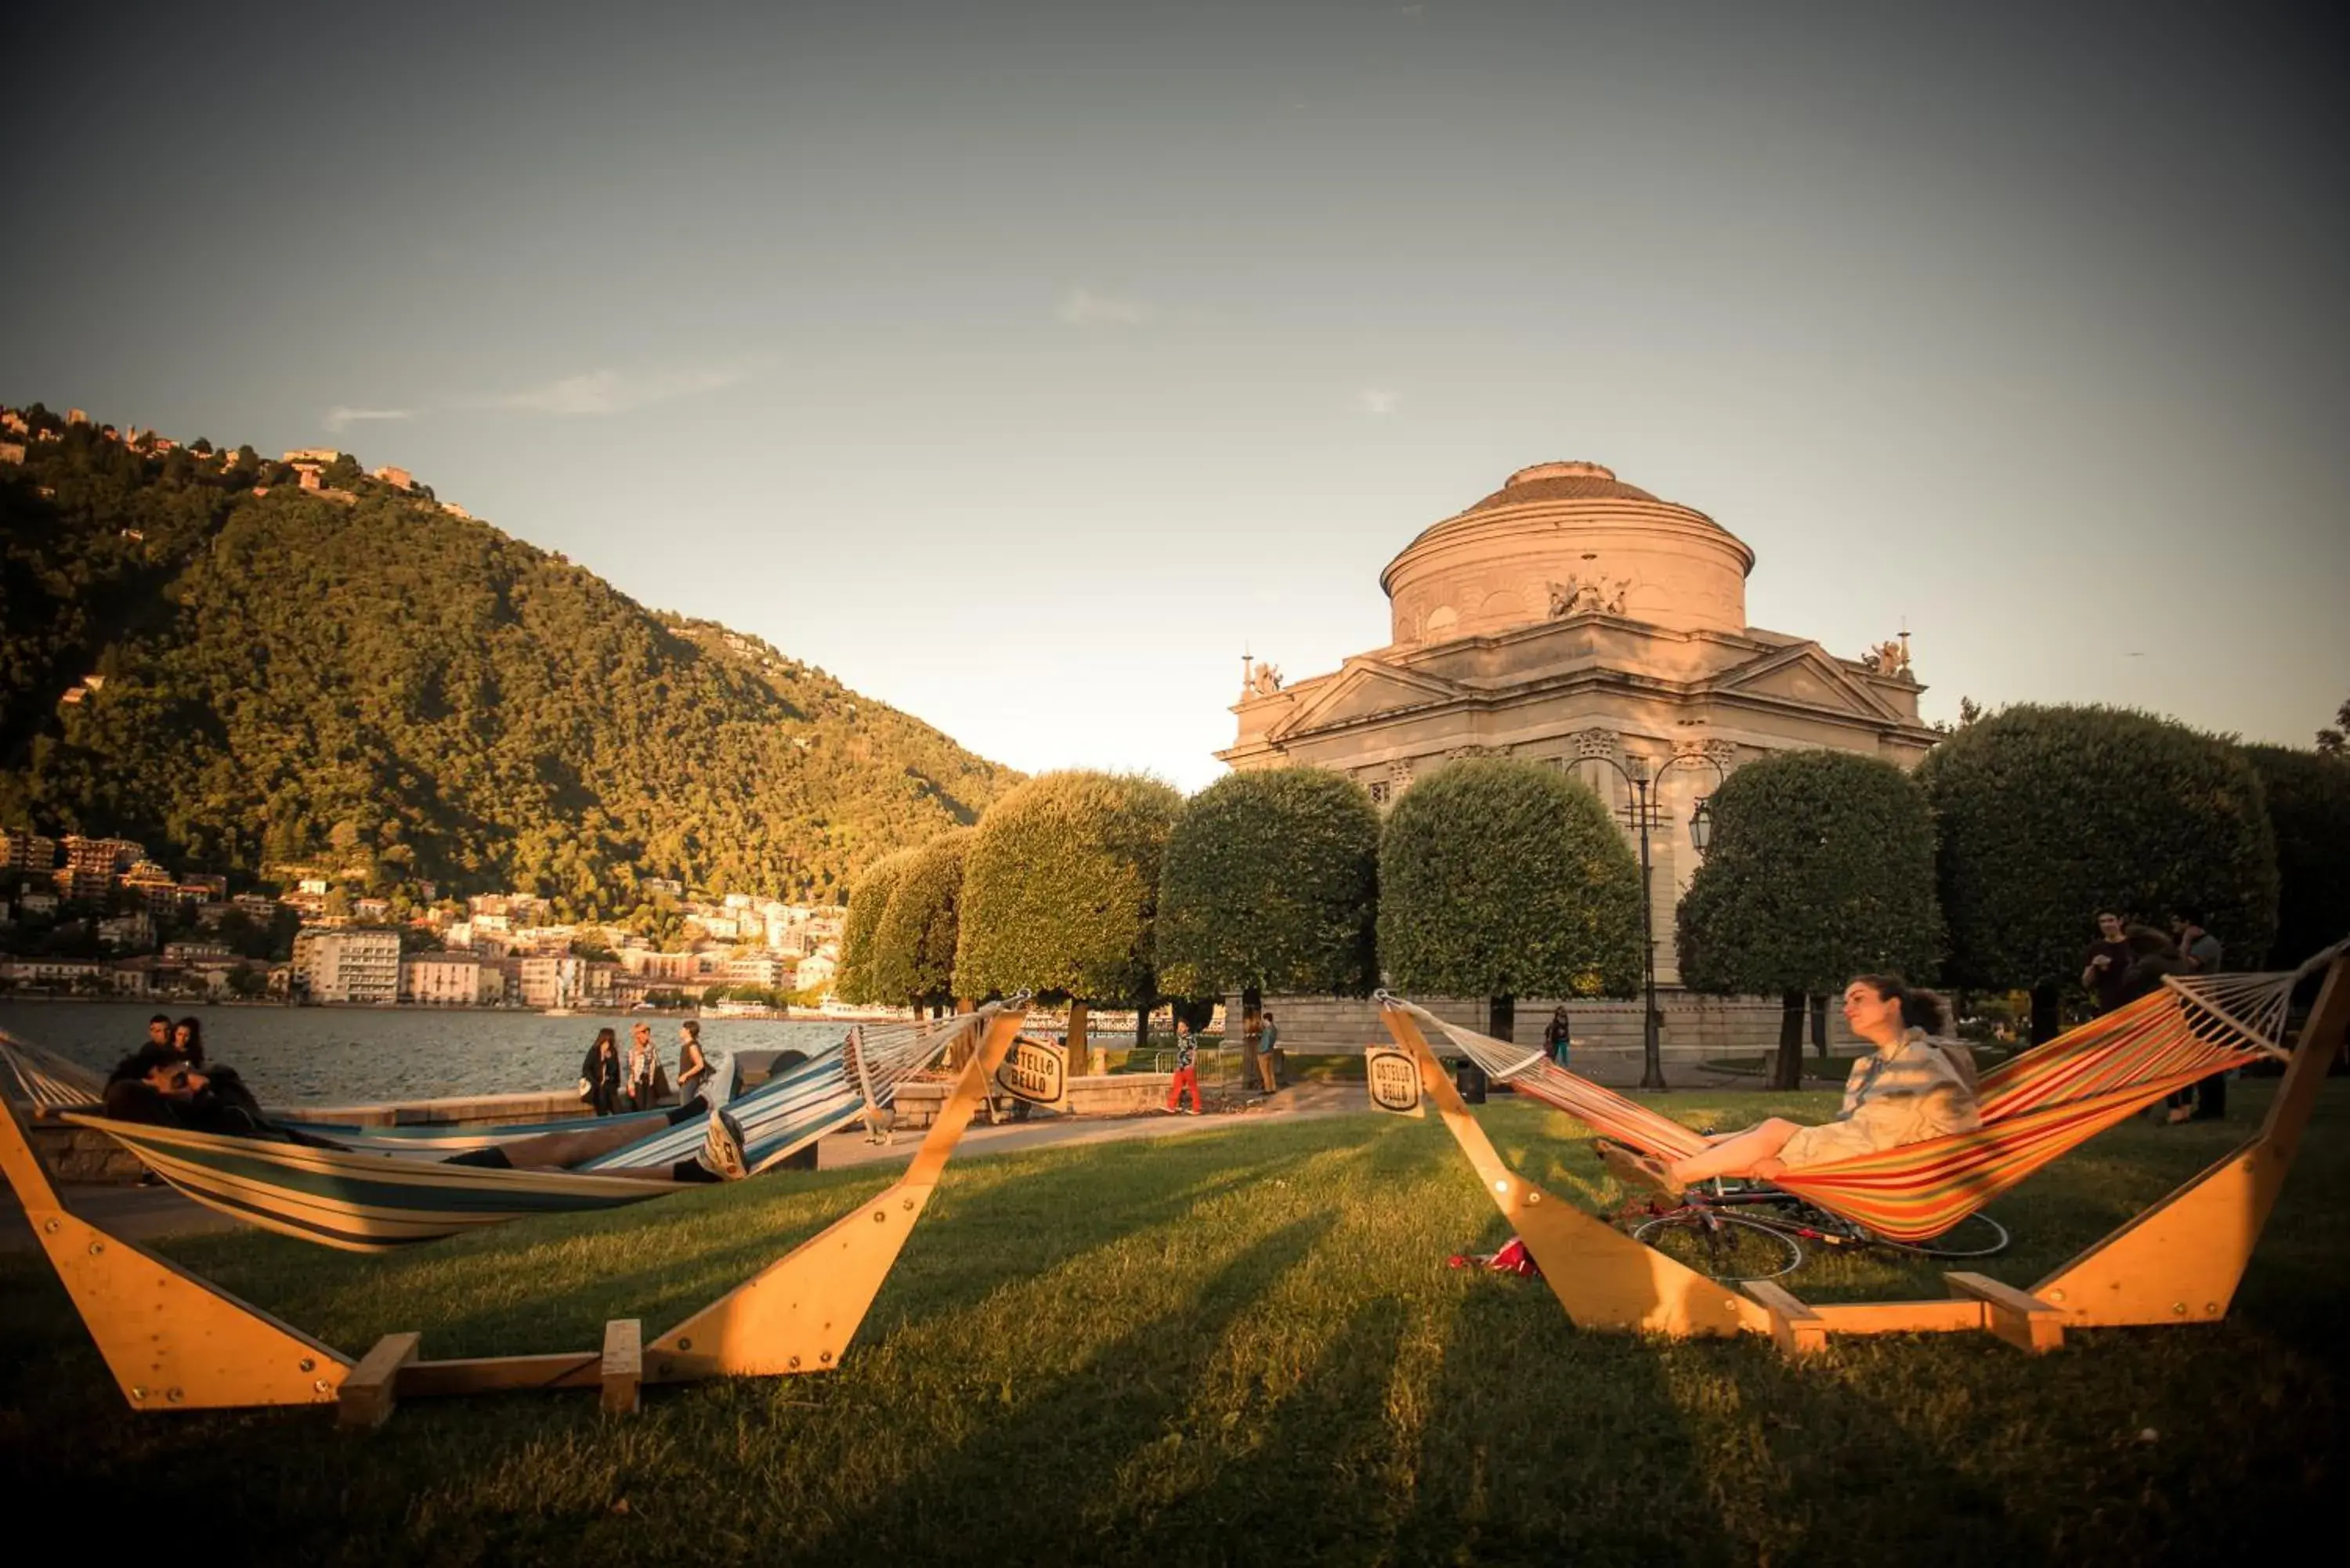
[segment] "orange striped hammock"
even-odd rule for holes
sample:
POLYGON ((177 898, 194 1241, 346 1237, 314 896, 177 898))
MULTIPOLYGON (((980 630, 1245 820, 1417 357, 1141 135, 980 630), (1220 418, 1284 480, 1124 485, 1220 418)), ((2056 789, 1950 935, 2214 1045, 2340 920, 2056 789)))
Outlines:
MULTIPOLYGON (((2161 989, 2007 1061, 1980 1079, 1981 1125, 1979 1129, 1781 1173, 1772 1183, 1893 1241, 1919 1241, 1938 1235, 2073 1147, 2171 1094, 2217 1072, 2285 1053, 2278 1043, 2296 974, 2170 977, 2161 989)), ((1706 1147, 1707 1139, 1689 1127, 1560 1067, 1545 1054, 1465 1030, 1391 995, 1381 999, 1439 1030, 1492 1078, 1571 1115, 1606 1136, 1663 1158, 1687 1158, 1706 1147)))

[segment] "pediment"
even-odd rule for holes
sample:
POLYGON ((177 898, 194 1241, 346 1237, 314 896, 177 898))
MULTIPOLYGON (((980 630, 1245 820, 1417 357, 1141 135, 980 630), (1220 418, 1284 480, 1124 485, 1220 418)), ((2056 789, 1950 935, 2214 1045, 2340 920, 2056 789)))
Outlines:
POLYGON ((1774 651, 1721 673, 1709 684, 1713 694, 1766 699, 1876 721, 1900 718, 1892 706, 1865 683, 1857 680, 1815 643, 1801 643, 1774 651))
POLYGON ((1268 732, 1268 738, 1276 740, 1297 732, 1452 700, 1467 695, 1465 689, 1440 678, 1362 657, 1348 659, 1336 675, 1307 702, 1268 732))

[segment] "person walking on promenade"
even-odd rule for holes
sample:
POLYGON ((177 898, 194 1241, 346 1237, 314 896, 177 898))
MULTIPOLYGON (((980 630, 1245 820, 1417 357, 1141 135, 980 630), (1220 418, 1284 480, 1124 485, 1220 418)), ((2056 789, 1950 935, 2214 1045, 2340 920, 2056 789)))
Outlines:
POLYGON ((1545 1027, 1543 1037, 1544 1053, 1563 1069, 1569 1065, 1572 1045, 1570 1015, 1565 1005, 1558 1005, 1545 1027))
POLYGON ((1196 1065, 1196 1047, 1188 1024, 1179 1020, 1176 1026, 1176 1063, 1164 1108, 1168 1114, 1178 1112, 1181 1096, 1188 1092, 1191 1099, 1191 1115, 1201 1115, 1201 1098, 1196 1065))
MULTIPOLYGON (((2214 974, 2222 968, 2222 942, 2205 927, 2201 909, 2190 907, 2180 909, 2174 918, 2180 955, 2191 974, 2214 974)), ((2213 1120, 2225 1118, 2228 1073, 2208 1075, 2189 1091, 2183 1090, 2172 1097, 2173 1106, 2183 1109, 2192 1105, 2187 1115, 2173 1119, 2213 1120)))
POLYGON ((649 1025, 639 1023, 632 1032, 632 1044, 628 1061, 626 1095, 629 1108, 635 1111, 644 1111, 653 1104, 657 1095, 660 1072, 659 1059, 649 1025))
POLYGON ((580 1068, 581 1097, 598 1116, 608 1116, 618 1112, 623 1066, 613 1029, 608 1027, 598 1030, 580 1068))
POLYGON ((2116 913, 2106 912, 2097 915, 2099 939, 2088 948, 2080 983, 2096 998, 2099 1014, 2110 1012, 2126 1002, 2126 973, 2136 956, 2129 944, 2121 918, 2116 913))
POLYGON ((689 1019, 681 1023, 679 1029, 680 1048, 677 1081, 681 1103, 689 1104, 698 1096, 702 1094, 715 1075, 700 1042, 700 1021, 689 1019))
POLYGON ((1277 1030, 1270 1013, 1259 1015, 1253 1031, 1256 1037, 1254 1053, 1243 1064, 1253 1066, 1257 1084, 1251 1086, 1266 1095, 1274 1094, 1278 1086, 1278 1079, 1272 1052, 1277 1038, 1277 1030))

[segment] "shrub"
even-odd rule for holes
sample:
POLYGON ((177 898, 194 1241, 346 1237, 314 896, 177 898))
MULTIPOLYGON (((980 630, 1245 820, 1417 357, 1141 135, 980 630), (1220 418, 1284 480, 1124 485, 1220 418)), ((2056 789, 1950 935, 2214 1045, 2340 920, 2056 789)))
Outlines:
POLYGON ((973 830, 963 828, 949 830, 915 851, 904 867, 872 937, 868 973, 872 990, 886 1000, 918 1004, 951 1001, 965 854, 973 830))
POLYGON ((2350 934, 2350 759, 2276 746, 2256 745, 2244 748, 2245 754, 2262 778, 2270 821, 2276 843, 2279 877, 2278 929, 2271 950, 2274 963, 2295 964, 2350 934))
POLYGON ((1949 977, 1958 984, 2035 990, 2035 1036, 2053 1025, 2055 988, 2077 971, 2098 911, 2111 909, 2129 919, 2158 922, 2186 907, 2199 908, 2235 968, 2258 962, 2275 934, 2278 887, 2276 851, 2259 775, 2235 745, 2155 716, 2108 708, 2024 705, 1983 719, 1943 741, 1922 763, 1918 775, 1938 820, 1938 886, 1950 933, 1949 977))
POLYGON ((1151 956, 1159 867, 1182 798, 1170 786, 1142 775, 1067 771, 1042 775, 1011 790, 983 815, 967 848, 953 990, 974 998, 1026 988, 1045 997, 1145 1007, 1156 998, 1151 956))
POLYGON ((1378 952, 1390 983, 1405 991, 1494 999, 1498 1033, 1516 996, 1633 995, 1642 981, 1641 877, 1635 855, 1606 805, 1587 786, 1532 762, 1479 759, 1451 763, 1416 784, 1393 805, 1382 837, 1379 865, 1378 952))
POLYGON ((849 890, 842 932, 839 961, 835 976, 834 992, 843 1001, 862 1005, 886 1000, 873 986, 872 963, 877 932, 893 890, 919 851, 901 850, 875 861, 858 877, 849 890))
POLYGON ((1940 919, 1935 893, 1934 833, 1923 790, 1898 767, 1876 758, 1825 751, 1794 751, 1759 759, 1732 774, 1712 798, 1711 846, 1677 912, 1682 981, 1693 990, 1719 994, 1778 994, 1783 1008, 1776 1085, 1796 1087, 1800 1075, 1803 1009, 1806 996, 1838 991, 1856 974, 1887 971, 1929 979, 1940 956, 1940 919))
POLYGON ((1296 767, 1233 774, 1191 798, 1170 836, 1162 873, 1154 945, 1160 989, 1189 998, 1240 992, 1367 993, 1374 984, 1379 818, 1367 793, 1352 780, 1324 769, 1296 767))

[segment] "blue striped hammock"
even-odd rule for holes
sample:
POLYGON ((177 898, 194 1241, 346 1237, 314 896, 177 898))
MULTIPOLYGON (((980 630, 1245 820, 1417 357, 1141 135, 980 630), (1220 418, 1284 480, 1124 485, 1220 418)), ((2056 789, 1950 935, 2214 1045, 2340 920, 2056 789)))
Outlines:
MULTIPOLYGON (((611 1172, 662 1170, 697 1153, 707 1133, 701 1120, 664 1128, 568 1171, 502 1169, 321 1148, 130 1123, 72 1111, 62 1119, 106 1133, 184 1196, 257 1227, 350 1251, 386 1251, 534 1215, 593 1212, 662 1197, 682 1188, 611 1172)), ((977 1012, 939 1023, 852 1031, 847 1039, 728 1104, 741 1127, 751 1172, 767 1170, 890 1100, 898 1085, 916 1074, 986 1015, 977 1012)))
MULTIPOLYGON (((586 1130, 600 1125, 593 1116, 539 1122, 461 1127, 431 1125, 369 1127, 271 1112, 273 1121, 291 1131, 336 1142, 355 1152, 432 1158, 474 1151, 526 1137, 586 1130)), ((45 1117, 76 1111, 94 1112, 103 1104, 104 1080, 88 1068, 0 1031, 0 1062, 14 1078, 19 1096, 45 1117)))

